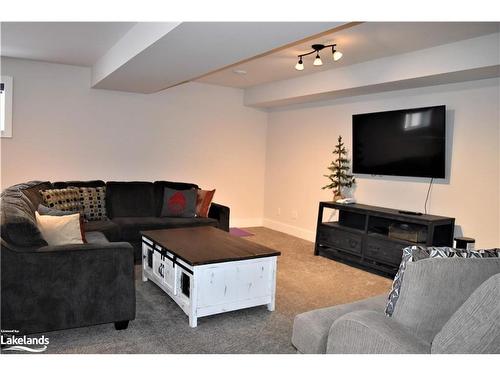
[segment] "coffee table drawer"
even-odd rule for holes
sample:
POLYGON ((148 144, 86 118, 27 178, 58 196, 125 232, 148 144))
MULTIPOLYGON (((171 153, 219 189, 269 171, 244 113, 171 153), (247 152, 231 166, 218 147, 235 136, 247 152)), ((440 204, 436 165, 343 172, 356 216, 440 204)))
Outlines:
POLYGON ((153 261, 152 272, 157 281, 163 285, 170 291, 174 294, 178 293, 177 292, 175 286, 175 280, 176 282, 175 273, 175 266, 173 262, 168 258, 166 254, 162 254, 162 253, 158 251, 153 251, 153 261))
POLYGON ((205 280, 200 285, 200 289, 198 295, 198 306, 202 307, 235 301, 255 298, 265 296, 270 294, 270 285, 273 280, 273 270, 271 262, 263 261, 249 261, 251 262, 239 261, 237 265, 230 263, 216 265, 201 270, 200 275, 200 280, 205 280))
POLYGON ((143 269, 148 271, 150 278, 173 294, 177 294, 176 281, 176 266, 172 260, 172 255, 160 248, 154 245, 143 242, 142 246, 143 258, 143 269))

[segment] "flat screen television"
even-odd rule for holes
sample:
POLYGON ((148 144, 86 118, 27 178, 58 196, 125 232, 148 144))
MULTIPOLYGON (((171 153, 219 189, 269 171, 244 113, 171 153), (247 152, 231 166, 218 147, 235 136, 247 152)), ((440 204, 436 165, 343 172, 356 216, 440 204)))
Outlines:
POLYGON ((438 106, 353 115, 352 125, 353 153, 353 173, 359 174, 445 178, 445 118, 446 108, 443 104, 438 106))

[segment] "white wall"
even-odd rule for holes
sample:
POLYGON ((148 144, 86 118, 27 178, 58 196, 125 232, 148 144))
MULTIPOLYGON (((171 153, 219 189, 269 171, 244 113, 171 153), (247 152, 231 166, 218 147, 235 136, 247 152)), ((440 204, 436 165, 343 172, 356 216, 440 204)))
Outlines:
MULTIPOLYGON (((464 235, 476 237, 478 247, 499 246, 500 211, 499 190, 500 157, 499 150, 499 79, 485 80, 347 98, 275 110, 269 114, 267 144, 265 194, 265 225, 313 240, 319 200, 332 200, 331 191, 320 190, 328 182, 324 175, 332 158, 331 152, 339 134, 344 137, 349 149, 351 144, 351 114, 405 108, 446 104, 447 111, 448 146, 451 150, 451 174, 448 166, 448 181, 437 180, 432 189, 429 203, 430 213, 455 217, 457 224, 461 226, 464 235), (295 210, 298 217, 293 219, 295 210)), ((362 203, 422 212, 429 179, 401 178, 359 176, 354 194, 358 201, 362 203)))
MULTIPOLYGON (((268 114, 243 106, 241 90, 194 83, 179 86, 160 93, 147 95, 89 89, 90 71, 86 68, 2 58, 2 74, 14 76, 14 96, 13 139, 1 139, 1 187, 32 179, 64 180, 69 179, 142 180, 164 179, 195 182, 206 188, 217 188, 215 200, 231 206, 232 226, 260 225, 264 216, 265 225, 313 240, 318 202, 331 199, 331 193, 320 189, 327 181, 323 176, 331 159, 331 151, 337 136, 341 133, 350 147, 351 140, 351 114, 441 104, 446 104, 451 152, 451 171, 449 181, 437 181, 432 190, 429 205, 431 213, 456 217, 465 235, 476 237, 479 246, 499 246, 500 214, 500 160, 499 80, 495 79, 353 97, 274 110, 268 114), (292 219, 295 210, 298 218, 292 219)), ((355 195, 359 202, 422 212, 428 179, 359 177, 355 195)))
POLYGON ((231 206, 232 225, 258 225, 262 222, 265 161, 266 113, 243 106, 242 90, 195 83, 179 86, 160 93, 147 95, 90 89, 90 70, 86 68, 6 58, 2 58, 2 74, 14 76, 13 125, 13 138, 1 140, 1 166, 2 188, 21 182, 36 179, 46 180, 93 179, 116 180, 155 180, 159 179, 196 182, 203 188, 216 188, 215 201, 231 206))

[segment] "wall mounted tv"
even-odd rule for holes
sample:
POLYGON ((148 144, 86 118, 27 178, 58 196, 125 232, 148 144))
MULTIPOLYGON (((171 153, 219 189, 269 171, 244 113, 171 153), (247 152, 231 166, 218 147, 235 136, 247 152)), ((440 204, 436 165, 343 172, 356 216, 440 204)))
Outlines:
POLYGON ((444 105, 429 107, 353 115, 353 148, 353 173, 358 174, 445 178, 445 117, 446 109, 444 105))

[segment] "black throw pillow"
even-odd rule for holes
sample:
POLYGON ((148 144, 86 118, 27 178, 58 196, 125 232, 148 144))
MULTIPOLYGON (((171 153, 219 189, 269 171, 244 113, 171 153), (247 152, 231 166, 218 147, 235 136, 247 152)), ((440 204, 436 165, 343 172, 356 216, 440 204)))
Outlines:
POLYGON ((191 190, 176 190, 168 188, 165 188, 162 208, 160 216, 165 217, 177 217, 194 218, 196 214, 197 191, 193 189, 191 190))

